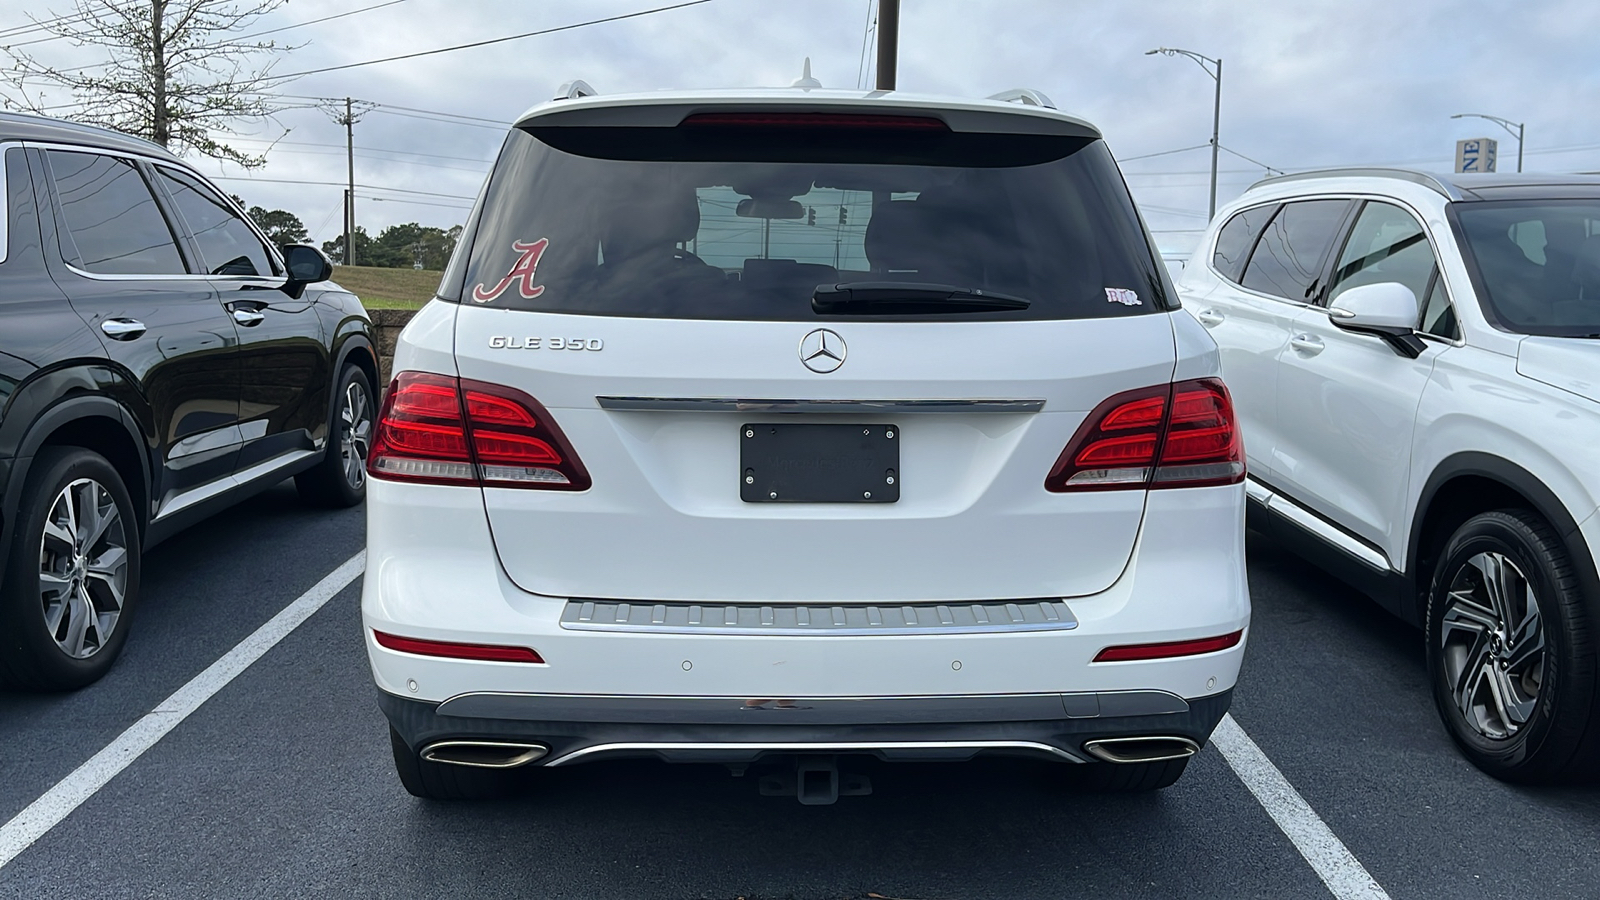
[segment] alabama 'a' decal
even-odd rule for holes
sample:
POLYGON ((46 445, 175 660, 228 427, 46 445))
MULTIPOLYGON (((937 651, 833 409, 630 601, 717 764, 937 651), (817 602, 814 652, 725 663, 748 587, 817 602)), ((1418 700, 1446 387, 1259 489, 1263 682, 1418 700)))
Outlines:
POLYGON ((511 248, 520 255, 510 271, 491 289, 480 283, 473 289, 472 296, 477 303, 488 303, 497 298, 515 282, 521 297, 529 300, 539 297, 545 290, 545 286, 533 284, 540 257, 549 244, 548 238, 541 238, 533 242, 514 241, 511 248))

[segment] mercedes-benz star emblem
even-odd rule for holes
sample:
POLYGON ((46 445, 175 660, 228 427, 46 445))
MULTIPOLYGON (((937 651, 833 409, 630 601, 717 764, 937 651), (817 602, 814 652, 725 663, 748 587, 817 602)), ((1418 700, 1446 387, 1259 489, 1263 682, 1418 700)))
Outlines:
POLYGON ((812 371, 821 374, 831 373, 842 366, 847 354, 846 344, 839 334, 829 329, 815 329, 804 336, 799 347, 800 358, 805 366, 812 371))

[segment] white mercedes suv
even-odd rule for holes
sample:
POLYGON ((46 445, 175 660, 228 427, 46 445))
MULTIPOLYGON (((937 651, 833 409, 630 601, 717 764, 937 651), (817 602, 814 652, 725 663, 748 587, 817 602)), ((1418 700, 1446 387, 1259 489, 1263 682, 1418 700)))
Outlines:
POLYGON ((1271 530, 1425 630, 1427 663, 1437 706, 1450 734, 1473 763, 1499 778, 1545 782, 1592 777, 1600 752, 1596 647, 1600 594, 1594 559, 1600 543, 1600 470, 1594 465, 1600 422, 1600 179, 1575 176, 1435 176, 1411 171, 1362 169, 1304 173, 1260 182, 1218 215, 1179 282, 1184 304, 1218 341, 1247 445, 1251 523, 1271 530))
POLYGON ((1250 613, 1243 563, 1243 453, 1214 343, 1180 306, 1100 133, 1029 91, 977 102, 892 93, 789 90, 596 96, 580 89, 528 111, 510 131, 437 294, 401 335, 370 456, 366 639, 402 782, 414 795, 446 799, 495 792, 505 770, 639 755, 742 766, 771 757, 797 763, 790 782, 804 802, 830 802, 838 793, 837 755, 947 761, 1003 753, 1059 760, 1104 788, 1142 791, 1172 784, 1229 707, 1250 613))

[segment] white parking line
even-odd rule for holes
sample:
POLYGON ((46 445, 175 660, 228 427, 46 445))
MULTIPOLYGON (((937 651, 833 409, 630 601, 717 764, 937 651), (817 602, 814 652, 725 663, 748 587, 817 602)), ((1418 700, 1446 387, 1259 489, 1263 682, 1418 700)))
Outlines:
POLYGON ((346 561, 203 671, 190 680, 0 828, 0 869, 5 867, 174 728, 363 573, 366 554, 364 550, 346 561))
POLYGON ((1333 895, 1340 900, 1389 900, 1389 896, 1230 715, 1225 715, 1210 739, 1237 775, 1313 869, 1333 895))

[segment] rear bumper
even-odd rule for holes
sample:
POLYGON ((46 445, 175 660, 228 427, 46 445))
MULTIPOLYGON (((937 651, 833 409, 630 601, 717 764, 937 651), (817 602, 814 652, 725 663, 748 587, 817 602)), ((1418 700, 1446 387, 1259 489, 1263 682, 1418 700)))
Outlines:
POLYGON ((549 767, 613 758, 654 757, 677 762, 749 763, 771 755, 799 753, 869 754, 890 761, 962 761, 978 755, 1031 756, 1065 762, 1094 761, 1085 744, 1110 738, 1182 738, 1202 747, 1231 704, 1232 689, 1189 701, 1161 691, 891 698, 830 698, 781 702, 710 697, 642 697, 475 693, 432 704, 380 692, 380 705, 394 728, 414 750, 447 740, 513 741, 537 744, 549 750, 537 764, 549 767))

